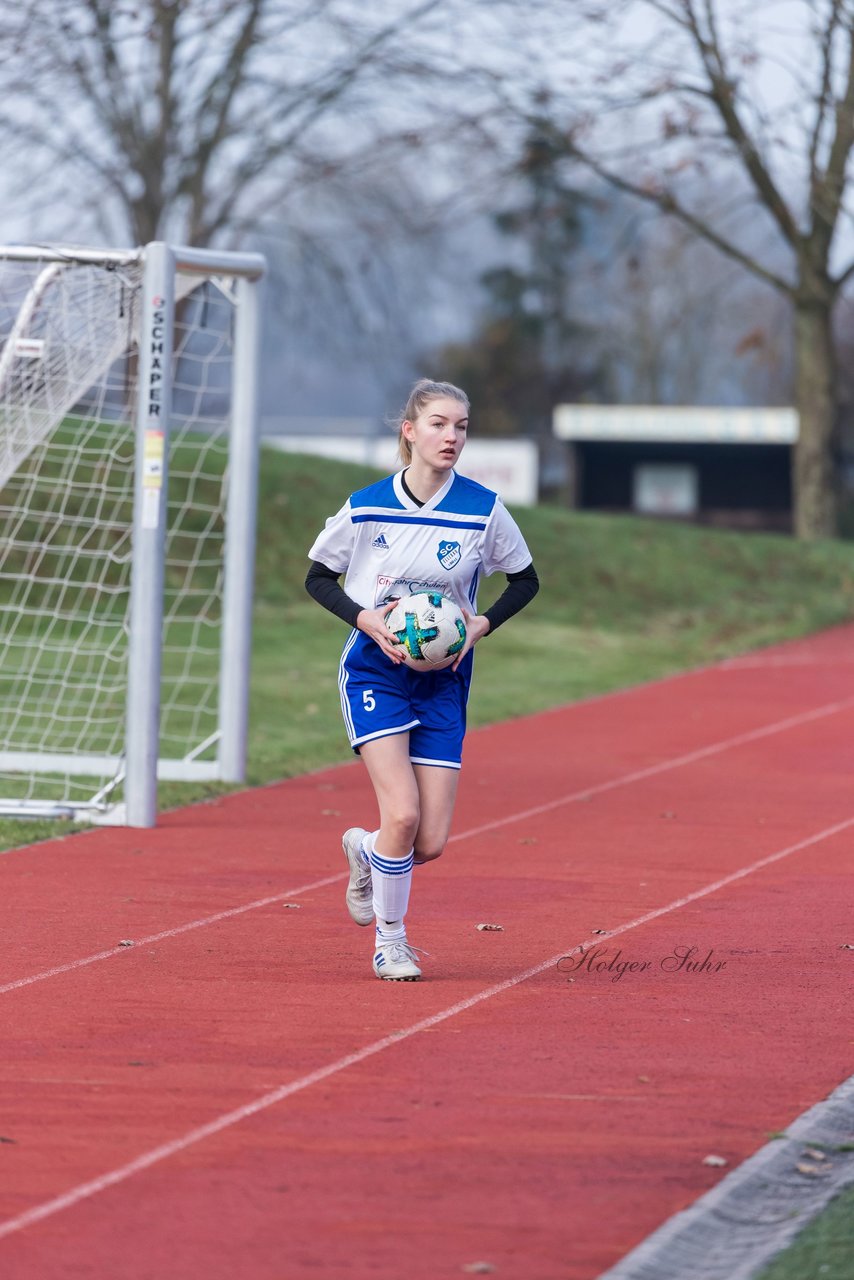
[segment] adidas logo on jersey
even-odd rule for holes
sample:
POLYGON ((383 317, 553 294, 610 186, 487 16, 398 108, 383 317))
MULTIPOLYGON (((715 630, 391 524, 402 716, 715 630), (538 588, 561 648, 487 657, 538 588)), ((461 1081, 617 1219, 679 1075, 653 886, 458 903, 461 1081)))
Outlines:
POLYGON ((372 548, 382 551, 390 549, 384 534, 381 533, 378 537, 373 540, 372 544, 372 548))

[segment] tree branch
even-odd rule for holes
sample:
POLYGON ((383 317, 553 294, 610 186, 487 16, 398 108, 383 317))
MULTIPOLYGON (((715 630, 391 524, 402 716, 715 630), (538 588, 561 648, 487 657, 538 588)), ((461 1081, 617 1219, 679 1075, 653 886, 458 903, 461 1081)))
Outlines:
POLYGON ((263 0, 251 0, 239 34, 230 51, 224 67, 216 69, 202 93, 197 113, 200 141, 194 155, 205 169, 212 152, 225 136, 228 114, 237 92, 245 78, 247 58, 256 35, 260 14, 263 7, 263 0), (210 125, 205 129, 205 119, 211 117, 210 125))
POLYGON ((821 69, 821 82, 816 105, 816 116, 809 143, 808 156, 809 173, 811 189, 814 192, 818 184, 818 151, 832 95, 832 54, 835 34, 839 24, 841 5, 841 0, 831 0, 831 11, 820 41, 821 69))
POLYGON ((195 165, 180 189, 192 199, 193 212, 192 235, 201 237, 207 242, 227 224, 248 185, 275 162, 292 150, 301 138, 347 90, 394 35, 442 5, 445 0, 423 0, 405 15, 390 22, 373 34, 342 63, 324 73, 307 92, 279 109, 277 122, 280 126, 290 116, 300 113, 300 117, 288 131, 264 146, 251 148, 229 176, 227 189, 214 211, 212 194, 196 181, 198 175, 195 165))
POLYGON ((842 100, 837 103, 834 135, 826 169, 811 186, 811 207, 813 216, 812 239, 815 246, 819 265, 824 266, 827 262, 844 195, 846 172, 854 141, 854 34, 849 20, 848 31, 848 59, 846 88, 842 100))
POLYGON ((727 256, 782 292, 791 295, 794 291, 794 284, 767 268, 721 235, 709 224, 685 208, 672 193, 664 191, 656 192, 614 173, 574 144, 570 144, 570 154, 613 187, 653 205, 663 212, 676 218, 727 256))
POLYGON ((689 29, 709 80, 711 92, 710 97, 722 120, 725 131, 741 155, 744 166, 763 202, 777 223, 785 239, 794 247, 799 243, 800 233, 792 214, 773 180, 743 122, 737 108, 734 87, 735 83, 727 68, 716 30, 712 0, 705 0, 710 35, 704 36, 694 10, 694 0, 682 0, 687 17, 689 29))
POLYGON ((835 292, 839 293, 854 275, 854 260, 852 260, 846 268, 834 278, 833 283, 835 292))
POLYGON ((82 53, 75 56, 70 64, 88 101, 95 107, 104 126, 112 133, 125 155, 137 156, 142 132, 142 123, 132 98, 128 92, 128 81, 119 62, 113 37, 112 17, 109 5, 101 0, 84 0, 93 20, 94 44, 100 58, 100 65, 109 93, 106 102, 102 100, 93 80, 88 76, 82 53))

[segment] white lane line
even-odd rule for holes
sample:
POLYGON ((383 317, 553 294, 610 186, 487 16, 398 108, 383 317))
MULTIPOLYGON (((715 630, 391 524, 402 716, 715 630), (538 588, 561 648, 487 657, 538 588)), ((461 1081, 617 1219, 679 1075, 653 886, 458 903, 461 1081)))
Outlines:
MULTIPOLYGON (((854 697, 849 697, 729 738, 581 790, 568 793, 551 801, 485 823, 450 836, 448 843, 453 843, 534 817, 575 802, 579 802, 721 753, 734 748, 854 707, 854 697)), ((346 878, 347 872, 336 874, 284 892, 189 922, 175 928, 134 940, 134 948, 114 947, 50 969, 1 985, 0 995, 67 972, 209 925, 288 898, 336 883, 346 878)))
POLYGON ((58 975, 78 969, 104 959, 123 954, 143 946, 153 944, 223 920, 238 916, 252 910, 271 905, 329 885, 342 879, 342 874, 338 873, 291 889, 286 891, 232 908, 150 935, 133 940, 133 946, 117 946, 47 970, 1 985, 0 994, 58 975))
POLYGON ((730 749, 753 742, 839 712, 854 707, 854 697, 849 697, 796 715, 706 746, 687 753, 566 795, 519 812, 506 819, 496 819, 450 837, 450 842, 481 834, 516 821, 520 821, 546 813, 570 803, 584 800, 724 752, 730 749))
MULTIPOLYGON (((573 943, 568 949, 470 997, 296 1079, 143 1154, 130 1162, 75 1187, 0 1224, 0 1240, 114 1186, 210 1137, 404 1041, 515 987, 554 966, 576 946, 591 947, 603 941, 601 935, 579 944, 573 943)), ((854 826, 854 816, 773 853, 706 886, 608 931, 607 938, 615 937, 686 906, 795 853, 819 843, 854 826)))

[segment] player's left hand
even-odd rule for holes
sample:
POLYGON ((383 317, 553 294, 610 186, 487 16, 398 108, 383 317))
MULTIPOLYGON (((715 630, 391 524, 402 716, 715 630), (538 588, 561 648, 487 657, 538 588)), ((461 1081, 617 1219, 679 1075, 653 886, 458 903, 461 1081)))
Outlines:
POLYGON ((471 648, 490 630, 490 622, 484 615, 471 615, 464 608, 462 611, 466 628, 466 641, 463 648, 455 661, 452 665, 451 670, 456 671, 462 661, 471 648))

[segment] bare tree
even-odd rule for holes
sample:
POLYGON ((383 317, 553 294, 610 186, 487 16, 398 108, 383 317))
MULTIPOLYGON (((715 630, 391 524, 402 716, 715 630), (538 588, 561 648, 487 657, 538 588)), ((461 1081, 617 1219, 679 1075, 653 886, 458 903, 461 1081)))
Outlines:
POLYGON ((125 0, 27 0, 6 10, 0 41, 0 142, 4 150, 6 179, 20 175, 19 201, 35 190, 41 210, 63 204, 77 222, 93 219, 102 233, 144 243, 164 235, 198 245, 240 237, 241 232, 280 211, 284 201, 377 149, 379 138, 388 150, 418 142, 427 117, 428 90, 441 78, 441 35, 457 0, 379 0, 367 7, 349 0, 125 0))
MULTIPOLYGON (((591 342, 607 375, 608 394, 619 401, 643 404, 729 404, 744 401, 771 405, 792 403, 792 364, 785 299, 769 286, 744 272, 736 262, 722 260, 714 248, 675 220, 660 217, 630 197, 596 200, 595 234, 576 258, 574 269, 577 297, 591 333, 591 342)), ((707 184, 706 207, 711 211, 718 197, 714 186, 707 184)))
POLYGON ((802 426, 794 464, 795 528, 802 538, 832 536, 836 528, 833 453, 838 384, 832 332, 834 308, 854 269, 845 233, 851 231, 851 158, 854 141, 854 0, 796 0, 785 6, 765 0, 568 0, 548 7, 551 66, 563 66, 562 75, 543 74, 530 114, 542 114, 544 97, 564 127, 566 152, 616 188, 658 208, 785 296, 792 306, 796 358, 795 399, 802 426), (730 200, 732 218, 713 218, 697 196, 697 173, 712 177, 730 200))

